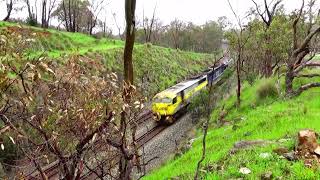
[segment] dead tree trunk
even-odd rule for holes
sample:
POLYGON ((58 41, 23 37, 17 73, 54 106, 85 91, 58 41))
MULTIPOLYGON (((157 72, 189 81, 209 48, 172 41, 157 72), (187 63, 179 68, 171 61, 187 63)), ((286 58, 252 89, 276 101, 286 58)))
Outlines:
POLYGON ((7 8, 7 14, 5 18, 4 17, 3 21, 8 21, 10 17, 13 7, 13 0, 10 0, 9 4, 6 4, 7 8))

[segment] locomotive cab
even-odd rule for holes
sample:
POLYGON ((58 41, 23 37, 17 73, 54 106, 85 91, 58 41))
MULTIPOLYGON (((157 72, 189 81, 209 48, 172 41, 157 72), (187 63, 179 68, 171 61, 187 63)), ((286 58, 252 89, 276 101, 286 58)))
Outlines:
POLYGON ((164 118, 164 117, 171 116, 175 113, 176 107, 178 103, 178 97, 175 95, 168 94, 164 95, 157 95, 153 98, 152 103, 152 111, 155 112, 154 115, 157 116, 157 120, 160 120, 164 118))

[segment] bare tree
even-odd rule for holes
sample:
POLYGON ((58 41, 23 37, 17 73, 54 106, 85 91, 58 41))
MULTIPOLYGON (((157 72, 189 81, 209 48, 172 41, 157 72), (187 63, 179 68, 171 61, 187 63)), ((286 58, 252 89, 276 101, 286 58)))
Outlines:
MULTIPOLYGON (((206 139, 209 127, 209 122, 210 124, 212 110, 216 107, 217 103, 216 103, 219 99, 219 98, 223 99, 223 96, 213 93, 218 90, 219 86, 227 81, 227 78, 223 79, 217 80, 217 82, 212 82, 217 78, 222 75, 225 69, 225 65, 221 65, 218 71, 214 72, 210 72, 208 75, 208 96, 203 96, 203 94, 199 95, 201 97, 199 97, 201 101, 203 104, 199 106, 203 106, 203 112, 200 113, 205 117, 205 122, 203 124, 203 128, 202 149, 202 154, 200 160, 198 161, 194 179, 195 180, 199 179, 201 165, 204 160, 206 156, 206 139), (217 74, 220 73, 222 74, 217 74)), ((225 54, 224 56, 216 60, 213 66, 212 67, 216 68, 218 64, 219 64, 227 57, 225 54)))
POLYGON ((35 21, 36 23, 37 19, 37 5, 36 7, 37 1, 35 1, 34 5, 35 6, 31 5, 30 0, 24 0, 24 1, 26 4, 28 12, 28 17, 29 21, 35 21))
POLYGON ((4 21, 8 21, 10 17, 11 13, 13 9, 13 0, 8 0, 10 1, 6 1, 7 13, 6 17, 2 20, 4 21))
POLYGON ((287 69, 285 80, 286 88, 286 94, 289 96, 299 95, 304 91, 308 89, 316 87, 320 87, 320 82, 316 82, 303 85, 299 87, 295 90, 293 88, 293 82, 295 78, 309 78, 316 77, 320 76, 320 74, 303 74, 302 70, 308 67, 319 67, 320 63, 314 62, 312 61, 315 54, 314 50, 312 47, 312 41, 320 32, 320 25, 315 21, 319 18, 319 13, 314 17, 313 9, 315 4, 316 0, 311 0, 308 5, 309 7, 308 12, 309 18, 307 24, 306 36, 299 40, 300 35, 299 32, 299 23, 303 24, 306 18, 303 17, 303 14, 305 6, 305 1, 303 0, 301 8, 295 16, 292 27, 293 31, 293 46, 292 50, 289 55, 289 57, 286 63, 287 69))
POLYGON ((228 3, 231 10, 233 14, 237 21, 237 23, 239 30, 234 30, 234 34, 236 35, 236 55, 235 62, 237 81, 237 106, 240 107, 241 101, 241 72, 242 66, 245 60, 243 56, 244 47, 247 42, 248 38, 246 36, 245 38, 244 31, 245 29, 243 25, 242 20, 239 15, 237 15, 230 2, 230 0, 228 0, 228 3))
POLYGON ((206 108, 206 112, 205 117, 206 115, 206 120, 203 125, 203 130, 202 147, 202 155, 199 161, 198 161, 196 170, 195 174, 194 179, 195 180, 199 179, 199 175, 201 164, 204 160, 206 155, 206 139, 208 131, 210 119, 212 103, 211 102, 213 90, 212 82, 211 84, 210 82, 209 86, 209 90, 208 95, 209 93, 208 99, 205 106, 206 108))
POLYGON ((180 48, 180 34, 182 31, 183 26, 184 26, 183 22, 182 22, 177 19, 175 19, 175 20, 171 22, 170 27, 170 33, 172 37, 173 43, 173 47, 176 49, 180 48))
POLYGON ((42 0, 42 4, 41 21, 41 27, 43 28, 47 28, 49 27, 49 23, 52 16, 53 11, 56 5, 56 0, 42 0))
POLYGON ((118 35, 121 40, 123 40, 123 37, 121 32, 121 28, 118 23, 117 21, 116 14, 117 13, 112 13, 115 24, 118 30, 118 35))
POLYGON ((135 36, 136 27, 135 16, 136 0, 125 0, 125 9, 126 29, 126 39, 124 51, 124 78, 126 83, 132 85, 134 80, 133 73, 133 65, 132 58, 135 36))
POLYGON ((145 18, 144 11, 143 12, 143 26, 145 38, 145 42, 147 43, 151 42, 151 40, 153 33, 154 26, 155 20, 156 7, 155 5, 152 17, 150 20, 146 17, 145 18))
POLYGON ((89 14, 87 20, 88 18, 87 22, 88 30, 87 30, 90 35, 92 35, 93 29, 97 24, 98 18, 98 17, 103 9, 107 4, 104 5, 105 0, 92 0, 90 3, 89 7, 89 11, 93 13, 91 13, 89 14))

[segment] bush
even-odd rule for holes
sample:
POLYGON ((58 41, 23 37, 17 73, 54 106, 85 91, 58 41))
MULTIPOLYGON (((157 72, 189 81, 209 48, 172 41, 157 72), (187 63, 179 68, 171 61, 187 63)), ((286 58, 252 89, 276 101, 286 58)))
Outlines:
POLYGON ((268 98, 275 98, 279 96, 279 95, 278 91, 274 82, 270 80, 262 80, 262 83, 259 84, 257 88, 257 96, 258 100, 262 100, 268 98))
POLYGON ((26 24, 32 26, 38 26, 37 20, 36 19, 32 17, 28 17, 26 20, 26 24))
POLYGON ((250 85, 251 86, 253 86, 254 82, 255 83, 257 76, 253 73, 249 73, 246 77, 246 79, 250 85))

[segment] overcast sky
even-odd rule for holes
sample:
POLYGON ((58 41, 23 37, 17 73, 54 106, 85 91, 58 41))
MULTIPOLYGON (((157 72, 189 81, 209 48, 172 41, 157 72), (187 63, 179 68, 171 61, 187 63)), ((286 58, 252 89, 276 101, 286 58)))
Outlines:
MULTIPOLYGON (((182 20, 188 22, 192 22, 199 25, 203 24, 207 21, 212 20, 217 20, 218 17, 225 16, 229 18, 231 22, 235 21, 231 11, 228 5, 227 0, 137 0, 137 6, 136 15, 139 21, 142 19, 143 10, 145 12, 145 16, 151 17, 153 12, 154 7, 156 6, 156 17, 160 19, 164 24, 168 24, 171 20, 177 19, 182 20)), ((111 27, 115 32, 115 23, 112 14, 115 13, 117 18, 118 23, 122 28, 124 25, 124 0, 107 0, 108 4, 105 9, 101 14, 100 19, 104 19, 106 17, 108 26, 111 27)), ((254 5, 251 0, 230 0, 236 12, 242 16, 254 5)), ((285 6, 288 11, 299 8, 301 4, 302 0, 283 0, 285 6)), ((0 0, 1 9, 0 10, 0 18, 2 19, 5 15, 6 8, 4 2, 0 0)), ((26 17, 26 7, 23 12, 18 14, 16 12, 12 17, 26 17)), ((263 0, 256 0, 262 3, 263 0)))

